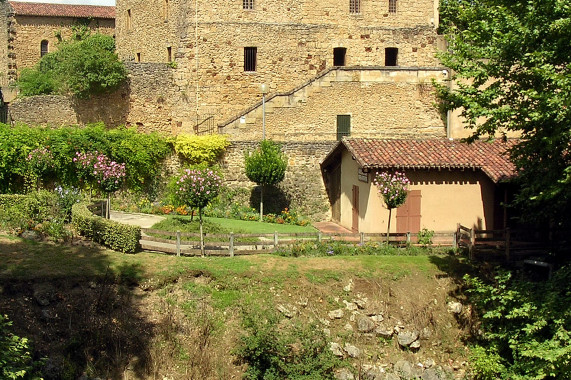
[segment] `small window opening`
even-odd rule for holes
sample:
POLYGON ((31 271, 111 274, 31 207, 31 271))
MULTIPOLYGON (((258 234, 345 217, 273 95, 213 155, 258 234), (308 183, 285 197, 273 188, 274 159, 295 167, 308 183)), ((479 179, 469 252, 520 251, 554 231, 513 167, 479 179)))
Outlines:
POLYGON ((167 62, 172 62, 172 49, 169 45, 169 47, 167 47, 167 62))
POLYGON ((385 48, 385 66, 397 66, 398 64, 398 48, 391 47, 389 48, 385 48))
POLYGON ((256 71, 257 59, 257 47, 245 47, 244 50, 244 71, 249 72, 251 72, 256 71))
POLYGON ((132 28, 132 17, 131 10, 129 9, 127 10, 126 21, 126 28, 127 30, 131 30, 132 28))
POLYGON ((389 13, 396 13, 397 11, 397 0, 389 0, 389 13))
POLYGON ((254 0, 243 0, 243 9, 246 10, 253 10, 254 8, 254 0))
POLYGON ((137 53, 136 54, 136 62, 141 62, 141 53, 139 52, 137 53))
POLYGON ((340 141, 343 137, 348 136, 350 136, 351 124, 351 115, 337 115, 337 141, 340 141))
POLYGON ((346 62, 346 50, 348 49, 341 47, 336 47, 338 48, 334 48, 334 66, 345 66, 346 62))
POLYGON ((49 50, 49 42, 46 40, 42 40, 41 43, 40 52, 40 56, 42 57, 47 54, 48 54, 49 50))
POLYGON ((358 14, 361 12, 360 9, 360 0, 349 0, 349 9, 351 14, 358 14))

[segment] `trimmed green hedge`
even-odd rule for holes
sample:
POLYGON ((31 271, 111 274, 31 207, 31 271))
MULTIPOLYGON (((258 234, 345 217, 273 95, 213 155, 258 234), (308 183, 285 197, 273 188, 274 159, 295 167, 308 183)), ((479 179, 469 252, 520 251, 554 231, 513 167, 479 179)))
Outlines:
POLYGON ((17 194, 0 194, 0 207, 6 209, 21 203, 23 202, 27 199, 27 195, 17 194))
POLYGON ((78 203, 72 206, 72 223, 74 227, 80 234, 90 238, 95 241, 109 247, 114 250, 126 253, 135 253, 139 247, 139 241, 141 237, 141 229, 137 226, 126 225, 93 215, 86 203, 78 203))

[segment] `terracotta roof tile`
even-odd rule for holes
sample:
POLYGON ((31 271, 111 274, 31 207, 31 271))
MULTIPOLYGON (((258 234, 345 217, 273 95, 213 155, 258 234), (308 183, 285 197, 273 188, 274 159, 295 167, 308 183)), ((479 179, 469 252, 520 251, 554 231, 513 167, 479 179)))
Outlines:
POLYGON ((481 169, 492 181, 498 182, 515 176, 515 167, 510 161, 506 151, 516 143, 513 139, 503 142, 499 140, 492 142, 479 141, 469 144, 445 139, 429 140, 386 140, 364 139, 346 139, 342 142, 353 155, 361 168, 382 169, 394 168, 407 169, 438 169, 442 168, 451 169, 481 169))
POLYGON ((9 1, 16 15, 39 16, 64 17, 80 17, 85 18, 89 17, 105 19, 115 19, 115 6, 101 6, 81 5, 59 4, 38 3, 9 1))

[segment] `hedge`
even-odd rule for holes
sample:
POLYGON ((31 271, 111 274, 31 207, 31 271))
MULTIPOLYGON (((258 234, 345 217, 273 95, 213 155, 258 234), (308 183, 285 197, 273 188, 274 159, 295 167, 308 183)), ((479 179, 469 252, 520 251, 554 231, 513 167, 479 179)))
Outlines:
POLYGON ((88 204, 83 202, 73 205, 72 210, 72 224, 79 234, 87 237, 114 250, 126 253, 135 253, 139 247, 139 241, 141 237, 141 230, 139 226, 126 225, 93 215, 88 208, 88 204))
POLYGON ((0 194, 0 207, 4 209, 7 209, 18 204, 20 204, 26 200, 27 196, 26 195, 18 194, 0 194))

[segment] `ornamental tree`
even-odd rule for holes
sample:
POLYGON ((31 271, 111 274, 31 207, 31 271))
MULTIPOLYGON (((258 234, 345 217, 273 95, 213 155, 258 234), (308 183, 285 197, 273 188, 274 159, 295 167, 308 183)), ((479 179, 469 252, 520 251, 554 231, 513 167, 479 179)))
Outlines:
POLYGON ((202 216, 202 210, 219 194, 222 184, 222 179, 215 169, 209 168, 196 168, 192 169, 185 169, 176 182, 176 188, 175 192, 177 200, 180 204, 184 204, 192 208, 197 208, 199 213, 200 233, 201 253, 204 257, 203 223, 202 216))
POLYGON ((511 131, 519 132, 522 137, 511 151, 511 159, 518 169, 519 191, 515 200, 523 210, 526 218, 544 225, 551 224, 564 234, 569 230, 571 223, 571 82, 571 7, 568 0, 532 0, 524 1, 502 0, 441 0, 441 31, 448 41, 448 50, 440 55, 441 62, 452 70, 452 80, 456 86, 436 85, 445 110, 461 109, 466 125, 474 133, 469 140, 511 131))
POLYGON ((268 185, 274 185, 280 182, 284 179, 287 166, 287 159, 281 151, 280 146, 276 143, 270 140, 263 140, 258 148, 253 152, 246 152, 245 157, 245 169, 247 177, 253 182, 259 185, 261 190, 260 207, 260 221, 263 221, 263 201, 264 187, 268 185))
POLYGON ((373 183, 378 188, 378 193, 381 197, 389 210, 389 215, 387 225, 387 245, 389 242, 389 238, 391 217, 392 209, 399 207, 405 203, 408 193, 408 189, 410 182, 404 173, 396 172, 393 174, 385 172, 378 173, 377 171, 373 183))
POLYGON ((49 147, 39 147, 34 149, 27 155, 26 160, 28 167, 29 179, 36 182, 36 188, 40 185, 39 181, 43 180, 45 185, 46 179, 53 178, 56 174, 56 163, 52 152, 49 147))

